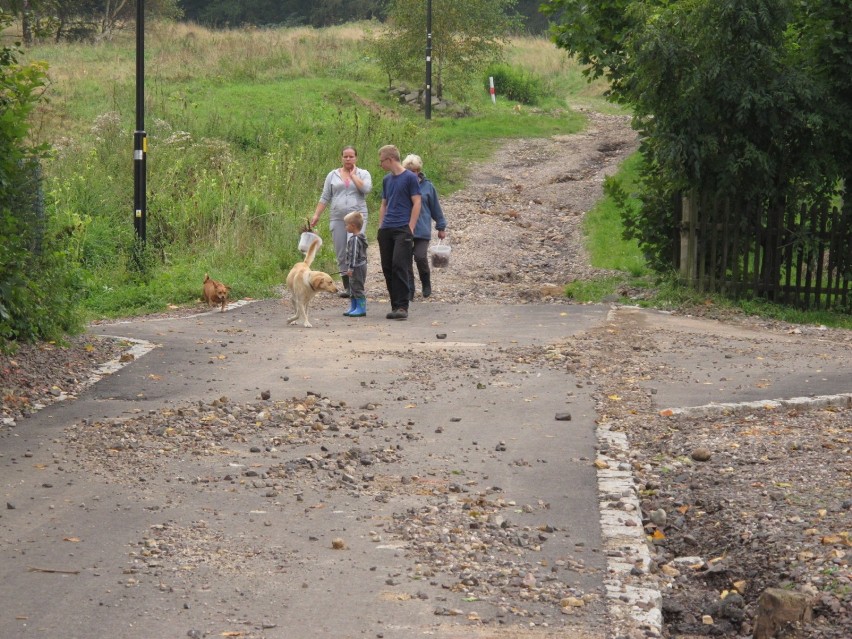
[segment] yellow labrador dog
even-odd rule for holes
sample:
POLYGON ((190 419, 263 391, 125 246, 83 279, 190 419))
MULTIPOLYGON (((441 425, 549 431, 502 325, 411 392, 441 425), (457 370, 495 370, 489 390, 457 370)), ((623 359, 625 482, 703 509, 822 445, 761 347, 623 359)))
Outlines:
POLYGON ((319 271, 312 271, 310 267, 314 259, 320 243, 320 239, 315 239, 311 244, 303 261, 294 265, 287 276, 287 286, 292 298, 295 314, 288 318, 288 324, 293 324, 300 320, 304 327, 312 327, 308 319, 308 309, 311 302, 317 292, 324 291, 335 294, 338 292, 335 284, 329 274, 319 271))

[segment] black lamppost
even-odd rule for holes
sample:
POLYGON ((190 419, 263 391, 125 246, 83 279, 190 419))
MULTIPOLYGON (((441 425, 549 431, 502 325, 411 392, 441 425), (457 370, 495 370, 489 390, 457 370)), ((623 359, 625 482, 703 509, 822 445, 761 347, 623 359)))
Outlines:
POLYGON ((147 140, 144 128, 144 0, 137 0, 136 33, 136 129, 134 133, 134 223, 138 244, 144 245, 146 238, 146 166, 147 140))
POLYGON ((426 81, 425 102, 424 106, 425 116, 427 120, 431 119, 431 81, 432 71, 431 67, 432 63, 432 0, 427 0, 427 6, 426 29, 427 33, 426 46, 426 81))

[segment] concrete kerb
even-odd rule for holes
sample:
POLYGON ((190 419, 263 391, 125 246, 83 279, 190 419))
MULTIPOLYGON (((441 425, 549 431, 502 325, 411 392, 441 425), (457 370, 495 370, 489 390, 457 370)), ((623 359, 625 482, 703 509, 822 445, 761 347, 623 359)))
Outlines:
POLYGON ((105 376, 116 372, 136 359, 146 354, 158 346, 154 343, 144 340, 126 337, 107 335, 103 335, 102 338, 118 340, 132 344, 132 346, 120 356, 105 363, 96 369, 84 385, 86 387, 90 386, 94 384, 105 376))
MULTIPOLYGON (((94 371, 86 381, 81 384, 80 390, 86 389, 99 381, 105 376, 113 374, 145 354, 158 347, 158 345, 148 341, 123 336, 111 335, 100 335, 101 338, 126 342, 133 345, 117 357, 103 364, 94 371)), ((228 310, 237 308, 254 302, 256 300, 239 300, 226 305, 228 310)), ((73 396, 61 391, 49 404, 67 400, 73 396)), ((7 426, 15 426, 16 422, 13 418, 2 418, 0 424, 7 426)), ((45 408, 47 404, 38 402, 32 405, 31 410, 35 412, 45 408)), ((211 310, 185 317, 188 319, 218 312, 211 310)), ((117 325, 129 324, 132 320, 117 323, 117 325)), ((173 318, 163 318, 167 320, 173 318)))
POLYGON ((599 426, 597 434, 602 449, 609 452, 605 455, 600 453, 596 460, 598 483, 602 547, 607 563, 607 576, 604 582, 608 599, 609 612, 616 627, 625 630, 637 626, 651 636, 662 636, 662 597, 657 580, 650 572, 651 555, 645 539, 640 505, 629 459, 629 445, 626 433, 614 431, 605 426, 599 426))
POLYGON ((726 415, 765 410, 773 410, 781 408, 796 409, 806 409, 834 407, 841 407, 848 408, 852 407, 852 393, 844 393, 842 394, 784 399, 776 399, 737 403, 714 403, 693 407, 669 408, 661 410, 659 414, 663 416, 710 417, 717 415, 726 415))

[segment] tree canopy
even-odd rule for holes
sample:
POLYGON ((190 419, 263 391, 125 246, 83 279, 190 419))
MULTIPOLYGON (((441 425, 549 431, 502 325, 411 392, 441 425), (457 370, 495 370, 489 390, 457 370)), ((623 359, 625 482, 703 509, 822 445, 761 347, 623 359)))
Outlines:
POLYGON ((349 2, 342 0, 326 0, 320 2, 306 0, 179 0, 179 5, 186 19, 214 27, 237 27, 245 25, 285 25, 289 26, 308 25, 316 27, 329 26, 357 20, 384 19, 386 0, 361 0, 357 2, 349 2))
MULTIPOLYGON (((213 27, 238 26, 246 24, 257 25, 308 25, 316 27, 329 26, 357 20, 385 20, 392 4, 391 0, 363 0, 354 3, 346 0, 324 0, 320 2, 311 0, 179 0, 178 4, 186 19, 213 27)), ((511 13, 523 19, 528 30, 533 33, 542 33, 548 29, 548 20, 539 11, 540 0, 517 0, 511 13)), ((411 5, 426 4, 421 2, 410 2, 411 5)), ((467 2, 458 4, 465 6, 467 2)))
MULTIPOLYGON (((432 61, 434 94, 440 98, 447 88, 459 95, 465 94, 473 77, 487 67, 490 62, 500 59, 504 47, 513 30, 520 28, 521 20, 514 11, 515 0, 467 0, 463 3, 447 0, 432 0, 432 61)), ((425 59, 426 3, 407 0, 390 0, 385 32, 379 39, 378 48, 385 53, 380 56, 380 62, 390 77, 422 83, 423 60, 425 59)))
MULTIPOLYGON (((0 0, 0 9, 21 20, 24 44, 30 44, 33 37, 50 38, 56 40, 89 40, 107 38, 135 18, 136 2, 128 0, 0 0)), ((175 0, 146 0, 145 8, 147 15, 172 18, 177 17, 180 13, 175 0)))
POLYGON ((629 231, 660 259, 665 236, 674 228, 672 197, 679 191, 693 188, 737 198, 741 202, 780 202, 829 201, 848 174, 850 143, 848 123, 852 72, 851 0, 605 0, 594 4, 578 0, 548 0, 542 9, 558 22, 551 33, 556 44, 574 53, 588 68, 589 77, 608 77, 611 98, 632 108, 646 161, 641 211, 630 220, 629 231))

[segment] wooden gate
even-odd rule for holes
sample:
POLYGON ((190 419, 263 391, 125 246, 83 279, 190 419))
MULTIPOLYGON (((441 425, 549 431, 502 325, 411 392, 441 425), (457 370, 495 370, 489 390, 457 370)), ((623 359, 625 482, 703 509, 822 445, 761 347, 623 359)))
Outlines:
POLYGON ((804 309, 829 309, 852 313, 852 225, 836 207, 822 206, 791 208, 750 205, 733 205, 730 199, 693 195, 681 199, 680 243, 675 247, 676 263, 682 280, 700 291, 717 292, 736 298, 758 297, 804 309))

